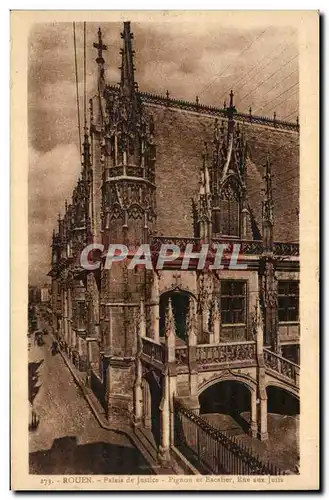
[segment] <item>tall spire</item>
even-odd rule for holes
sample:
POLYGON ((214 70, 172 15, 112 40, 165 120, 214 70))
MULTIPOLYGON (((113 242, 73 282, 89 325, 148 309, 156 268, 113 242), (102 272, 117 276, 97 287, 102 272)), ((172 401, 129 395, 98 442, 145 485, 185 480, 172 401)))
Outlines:
POLYGON ((174 317, 172 305, 171 298, 169 298, 168 305, 165 316, 165 336, 168 337, 176 333, 175 319, 174 317))
POLYGON ((124 23, 124 29, 122 34, 121 32, 121 37, 123 40, 123 47, 120 51, 122 56, 121 73, 121 81, 120 85, 122 94, 127 97, 131 98, 134 96, 135 90, 136 85, 134 79, 134 69, 133 59, 134 51, 132 48, 132 43, 133 35, 130 31, 130 21, 124 23))
POLYGON ((195 345, 196 341, 196 310, 195 301, 192 297, 189 300, 188 312, 187 317, 187 334, 189 338, 189 344, 191 345, 195 345))
POLYGON ((212 207, 212 197, 211 192, 210 179, 208 167, 208 148, 207 143, 204 143, 203 163, 200 169, 200 181, 199 196, 198 217, 200 238, 206 242, 210 241, 211 235, 212 207))
POLYGON ((271 251, 273 242, 273 227, 274 223, 273 218, 273 207, 272 184, 272 178, 270 158, 269 153, 267 153, 264 178, 265 182, 265 194, 263 204, 263 211, 262 215, 263 221, 263 239, 264 249, 267 251, 271 251))
POLYGON ((226 113, 229 121, 229 125, 228 130, 230 133, 233 129, 234 125, 234 115, 236 112, 236 108, 234 105, 234 94, 232 89, 229 96, 230 98, 230 103, 228 108, 226 108, 226 113))

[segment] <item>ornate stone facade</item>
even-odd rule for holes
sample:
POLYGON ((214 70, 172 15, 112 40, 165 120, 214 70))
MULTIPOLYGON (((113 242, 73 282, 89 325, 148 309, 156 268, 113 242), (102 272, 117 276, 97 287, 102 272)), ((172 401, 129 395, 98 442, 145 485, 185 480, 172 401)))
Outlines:
MULTIPOLYGON (((97 96, 90 100, 90 115, 83 146, 83 168, 70 202, 65 204, 65 215, 58 220, 58 229, 53 233, 51 274, 53 281, 52 305, 54 330, 73 362, 83 373, 104 406, 109 420, 135 419, 135 424, 150 421, 150 386, 159 388, 162 424, 167 429, 161 447, 161 456, 165 457, 170 431, 166 426, 173 394, 190 397, 192 407, 197 409, 197 398, 203 384, 208 384, 210 371, 212 379, 250 377, 253 392, 264 401, 265 365, 289 384, 298 371, 287 361, 280 362, 281 350, 278 289, 277 281, 298 277, 299 263, 297 242, 273 241, 280 233, 281 222, 272 195, 272 170, 281 168, 282 159, 275 164, 278 152, 267 155, 275 140, 284 143, 287 134, 294 145, 288 152, 298 150, 298 126, 242 114, 236 111, 232 91, 229 106, 221 110, 140 92, 136 84, 130 23, 124 22, 121 79, 119 87, 107 86, 105 79, 104 45, 101 30, 94 45, 97 50, 98 82, 97 96), (142 243, 149 243, 153 254, 158 254, 161 244, 176 244, 183 252, 189 244, 194 252, 199 251, 201 243, 227 244, 229 253, 236 242, 240 244, 239 263, 246 266, 245 270, 229 269, 204 272, 193 265, 187 270, 180 269, 181 260, 159 272, 142 269, 130 270, 126 261, 105 269, 106 250, 110 242, 133 246, 142 243), (94 270, 85 270, 80 261, 81 252, 90 243, 104 244, 104 252, 93 253, 100 266, 94 270), (265 182, 260 184, 250 165, 257 165, 257 174, 265 168, 265 182), (271 354, 264 355, 256 343, 260 336, 271 354), (256 158, 253 152, 266 148, 266 155, 256 158), (144 398, 144 410, 137 405, 144 398)), ((263 416, 260 433, 266 436, 263 416)), ((289 344, 300 342, 297 336, 289 344)), ((293 325, 299 329, 297 316, 293 325)))

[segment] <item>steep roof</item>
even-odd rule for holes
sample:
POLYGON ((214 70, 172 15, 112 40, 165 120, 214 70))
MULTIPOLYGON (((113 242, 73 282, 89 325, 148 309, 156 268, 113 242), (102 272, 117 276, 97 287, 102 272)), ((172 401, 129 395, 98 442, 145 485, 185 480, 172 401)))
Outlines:
MULTIPOLYGON (((199 171, 204 142, 211 143, 213 138, 214 117, 215 113, 199 112, 175 105, 163 102, 154 103, 142 96, 147 112, 153 115, 156 147, 157 223, 158 234, 190 237, 193 233, 192 200, 198 191, 199 185, 199 171)), ((238 119, 248 144, 247 175, 247 186, 249 205, 255 224, 261 232, 262 215, 261 210, 263 197, 262 192, 264 185, 263 177, 267 151, 269 151, 272 165, 274 212, 274 241, 298 241, 299 237, 298 219, 299 205, 299 141, 298 126, 281 122, 279 126, 272 120, 253 123, 238 114, 238 119)), ((255 233, 250 230, 249 237, 256 239, 255 233)), ((223 116, 220 112, 216 116, 223 116)))

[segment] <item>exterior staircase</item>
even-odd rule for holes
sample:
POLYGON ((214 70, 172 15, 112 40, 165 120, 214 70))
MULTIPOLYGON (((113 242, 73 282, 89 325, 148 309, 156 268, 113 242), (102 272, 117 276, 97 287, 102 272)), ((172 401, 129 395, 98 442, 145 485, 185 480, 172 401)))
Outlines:
POLYGON ((263 354, 266 373, 279 381, 284 384, 291 386, 299 393, 300 383, 300 366, 291 361, 284 357, 275 353, 267 348, 263 348, 263 354))

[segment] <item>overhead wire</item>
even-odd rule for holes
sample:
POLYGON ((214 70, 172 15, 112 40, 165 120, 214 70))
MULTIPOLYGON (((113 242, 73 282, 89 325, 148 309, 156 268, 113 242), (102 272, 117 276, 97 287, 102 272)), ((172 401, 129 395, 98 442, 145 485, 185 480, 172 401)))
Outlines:
MULTIPOLYGON (((254 74, 252 78, 248 80, 247 80, 239 89, 238 84, 250 75, 255 69, 259 64, 260 63, 255 64, 248 73, 244 75, 236 82, 234 84, 235 92, 237 88, 238 88, 239 91, 248 83, 256 77, 259 73, 259 72, 267 67, 272 63, 286 51, 292 44, 285 46, 285 47, 278 55, 271 59, 264 65, 259 68, 258 69, 254 74)), ((220 99, 225 95, 226 95, 228 91, 232 86, 232 85, 218 98, 220 99)), ((274 50, 270 53, 271 55, 274 51, 274 50)), ((284 44, 282 44, 278 47, 280 47, 284 44)))
POLYGON ((78 132, 79 137, 78 139, 79 145, 80 159, 82 156, 81 135, 81 131, 80 110, 80 102, 79 95, 78 74, 77 56, 76 43, 76 29, 75 22, 73 22, 73 34, 74 56, 75 77, 76 93, 76 98, 77 112, 78 132))
POLYGON ((284 117, 283 116, 283 120, 285 120, 291 116, 295 113, 297 113, 296 117, 297 115, 298 117, 298 114, 299 108, 296 108, 295 110, 291 112, 287 115, 284 117))
MULTIPOLYGON (((299 90, 298 89, 290 95, 285 99, 281 101, 273 106, 268 111, 268 113, 274 109, 275 108, 280 106, 288 100, 292 98, 299 90)), ((294 87, 299 84, 298 83, 293 86, 294 87)), ((288 89, 289 91, 292 87, 289 89, 288 89)), ((280 94, 283 95, 283 94, 284 93, 280 94)), ((284 92, 285 93, 288 91, 284 92)))
POLYGON ((282 66, 278 69, 276 70, 270 75, 262 81, 253 89, 242 97, 239 101, 240 104, 246 97, 247 97, 251 95, 259 88, 265 83, 269 80, 275 75, 279 72, 291 62, 298 57, 298 54, 288 61, 282 66))
MULTIPOLYGON (((269 89, 266 93, 262 95, 262 99, 263 98, 270 92, 275 89, 279 86, 286 80, 290 77, 299 70, 295 70, 292 72, 282 80, 269 89)), ((262 107, 256 108, 256 111, 260 109, 262 109, 267 105, 265 105, 262 107)))
POLYGON ((259 39, 268 29, 269 28, 266 28, 250 43, 241 51, 235 59, 218 74, 214 77, 212 81, 199 93, 199 97, 207 90, 211 87, 216 80, 225 73, 225 71, 231 67, 235 62, 238 59, 259 39))
POLYGON ((84 74, 84 82, 83 80, 84 86, 84 132, 86 135, 87 131, 87 116, 86 97, 86 22, 84 22, 83 25, 83 36, 84 56, 83 64, 84 74))

